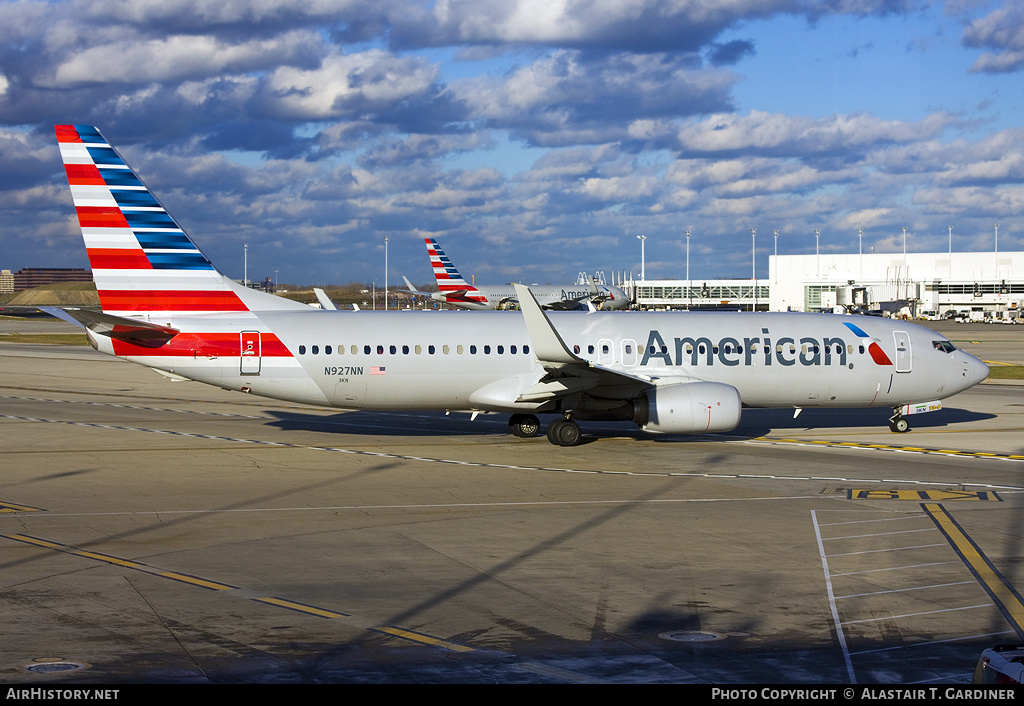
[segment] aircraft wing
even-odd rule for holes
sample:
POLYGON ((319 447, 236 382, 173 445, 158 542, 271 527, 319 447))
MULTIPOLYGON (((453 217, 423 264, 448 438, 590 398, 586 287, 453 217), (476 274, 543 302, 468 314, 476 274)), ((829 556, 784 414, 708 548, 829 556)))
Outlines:
POLYGON ((419 296, 431 297, 434 292, 426 292, 417 290, 413 284, 407 279, 409 278, 402 276, 407 288, 406 290, 398 290, 407 293, 419 296))
POLYGON ((545 375, 536 383, 522 392, 518 401, 527 402, 540 402, 577 393, 586 393, 592 397, 613 400, 625 400, 634 398, 644 390, 657 386, 656 378, 643 375, 634 375, 592 364, 576 355, 568 348, 545 314, 531 291, 523 284, 514 285, 527 328, 527 332, 534 354, 545 370, 545 375))
POLYGON ((588 296, 560 300, 546 305, 542 307, 551 310, 558 310, 562 311, 577 310, 592 298, 588 294, 588 296))
POLYGON ((137 345, 155 348, 163 345, 180 332, 178 329, 131 318, 122 317, 86 309, 64 309, 45 307, 43 310, 52 315, 96 333, 137 345))

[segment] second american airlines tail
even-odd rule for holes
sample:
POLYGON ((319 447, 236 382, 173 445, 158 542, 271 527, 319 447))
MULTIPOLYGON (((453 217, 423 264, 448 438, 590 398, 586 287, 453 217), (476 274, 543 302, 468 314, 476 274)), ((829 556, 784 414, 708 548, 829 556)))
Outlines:
POLYGON ((170 375, 273 398, 348 409, 427 410, 508 413, 511 433, 525 438, 540 433, 540 415, 553 415, 546 434, 555 445, 574 446, 581 438, 580 419, 630 420, 646 431, 665 433, 715 433, 735 429, 743 407, 890 407, 892 431, 906 431, 906 412, 969 388, 987 377, 987 367, 930 329, 884 319, 792 313, 545 313, 528 287, 514 285, 522 313, 347 312, 316 309, 240 286, 218 272, 120 156, 94 127, 63 125, 56 132, 103 311, 68 309, 59 314, 84 326, 94 348, 170 375))
MULTIPOLYGON (((464 309, 483 310, 504 309, 520 303, 513 284, 501 286, 478 286, 466 282, 449 258, 433 238, 425 238, 425 244, 439 292, 418 292, 406 278, 409 293, 427 297, 434 301, 464 309)), ((614 310, 628 308, 629 299, 620 288, 594 281, 587 285, 579 285, 564 287, 548 285, 536 285, 530 288, 534 296, 544 309, 561 310, 573 310, 585 308, 589 305, 604 310, 614 310)))

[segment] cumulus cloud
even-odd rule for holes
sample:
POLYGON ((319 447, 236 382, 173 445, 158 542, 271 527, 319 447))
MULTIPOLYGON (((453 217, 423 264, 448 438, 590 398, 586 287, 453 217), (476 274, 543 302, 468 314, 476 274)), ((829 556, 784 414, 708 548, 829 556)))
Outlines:
POLYGON ((730 107, 729 89, 736 78, 729 72, 700 68, 691 55, 676 56, 660 54, 618 54, 607 57, 592 58, 575 51, 559 51, 501 77, 486 76, 453 83, 451 88, 467 105, 473 117, 483 119, 491 126, 509 129, 536 144, 568 144, 572 142, 606 142, 629 137, 627 131, 631 122, 665 117, 675 119, 730 107))
POLYGON ((271 38, 229 43, 211 35, 178 35, 165 38, 136 41, 127 40, 92 47, 74 54, 56 66, 52 80, 42 79, 38 83, 51 88, 61 88, 94 83, 174 83, 221 73, 242 73, 273 68, 280 65, 309 64, 315 57, 308 47, 320 44, 315 34, 304 31, 294 31, 271 38))
MULTIPOLYGON (((425 234, 454 239, 491 272, 522 271, 523 261, 509 256, 508 240, 543 243, 544 260, 526 264, 547 273, 566 267, 618 266, 639 232, 650 235, 648 246, 680 249, 684 227, 715 241, 716 265, 728 276, 733 240, 748 254, 736 260, 747 272, 750 228, 777 229, 802 243, 812 227, 881 229, 895 221, 928 225, 930 215, 985 219, 1019 206, 1024 175, 1021 130, 992 128, 938 97, 908 118, 884 105, 822 117, 774 96, 752 101, 744 73, 759 60, 776 17, 787 31, 823 32, 831 17, 883 17, 901 13, 908 26, 932 8, 913 0, 435 0, 72 0, 24 0, 0 4, 0 210, 6 230, 67 237, 74 232, 51 129, 53 122, 98 123, 217 261, 235 261, 241 239, 274 256, 275 265, 322 278, 355 278, 368 271, 381 235, 392 235, 392 260, 423 269, 421 239, 425 234), (346 256, 309 261, 295 242, 346 256)), ((975 72, 1008 73, 1022 66, 1022 10, 1008 2, 1002 8, 961 20, 975 72)), ((863 38, 845 48, 837 34, 835 56, 848 56, 863 38)), ((8 259, 27 247, 23 239, 2 249, 8 259)), ((39 264, 27 255, 3 267, 39 264)), ((693 253, 713 250, 694 239, 693 253)), ((651 263, 672 261, 651 251, 651 263)), ((810 57, 806 71, 826 58, 810 57)))
POLYGON ((775 114, 754 110, 749 115, 725 114, 713 115, 704 120, 685 124, 677 134, 679 148, 683 154, 709 154, 724 155, 740 152, 781 156, 808 156, 867 149, 883 143, 911 142, 935 137, 952 124, 952 116, 936 114, 916 123, 885 120, 866 114, 836 115, 821 119, 775 114))
POLYGON ((279 115, 306 120, 319 120, 342 117, 367 111, 378 112, 385 106, 423 94, 437 79, 437 68, 418 58, 399 58, 381 50, 372 50, 350 55, 336 53, 328 57, 316 68, 306 69, 284 66, 274 70, 267 76, 262 91, 269 110, 279 115))
POLYGON ((1019 3, 1011 3, 969 23, 964 31, 963 39, 964 45, 969 47, 991 49, 979 57, 971 68, 972 72, 991 73, 1008 73, 1017 71, 1024 67, 1024 7, 1019 3))

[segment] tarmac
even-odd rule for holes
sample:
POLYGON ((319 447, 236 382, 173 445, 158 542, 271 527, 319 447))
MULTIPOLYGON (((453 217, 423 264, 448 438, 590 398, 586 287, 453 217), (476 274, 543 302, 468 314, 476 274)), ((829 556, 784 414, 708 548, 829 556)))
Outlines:
MULTIPOLYGON (((0 322, 0 451, 4 477, 0 510, 0 683, 21 685, 159 683, 415 683, 966 684, 983 647, 1024 639, 1024 528, 1019 520, 1024 490, 1024 387, 987 383, 944 401, 941 411, 910 417, 911 432, 893 435, 886 426, 889 410, 748 410, 733 434, 695 437, 645 435, 629 425, 584 424, 585 443, 570 449, 508 435, 503 416, 347 412, 291 405, 166 378, 83 347, 2 343, 3 333, 56 323, 0 322)), ((946 332, 957 346, 993 362, 1024 364, 1024 327, 949 323, 946 332)))

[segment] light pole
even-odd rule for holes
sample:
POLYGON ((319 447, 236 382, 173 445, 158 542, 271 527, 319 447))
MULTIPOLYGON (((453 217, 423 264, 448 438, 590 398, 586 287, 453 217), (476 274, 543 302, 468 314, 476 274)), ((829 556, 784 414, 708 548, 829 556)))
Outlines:
POLYGON ((752 279, 756 279, 756 228, 751 228, 750 230, 752 234, 752 279))
POLYGON ((384 310, 388 311, 388 249, 389 237, 384 235, 385 251, 385 284, 384 293, 385 305, 384 310))
POLYGON ((774 242, 775 268, 773 283, 777 284, 778 266, 778 262, 777 258, 778 256, 777 247, 779 232, 778 230, 773 230, 774 242))
POLYGON ((949 278, 952 279, 952 232, 953 228, 951 225, 947 226, 948 230, 949 238, 949 278))
POLYGON ((995 263, 995 279, 998 279, 999 275, 998 270, 998 231, 999 225, 995 223, 994 227, 995 263))
POLYGON ((243 245, 244 252, 243 275, 243 286, 248 288, 247 267, 247 254, 248 246, 246 242, 243 245))
POLYGON ((902 227, 903 237, 903 245, 904 265, 906 262, 906 241, 907 227, 902 227))
POLYGON ((646 235, 635 236, 641 241, 641 270, 640 277, 641 281, 645 281, 645 245, 646 235))
POLYGON ((858 228, 859 242, 859 249, 860 271, 860 279, 863 280, 863 253, 862 244, 863 232, 863 228, 858 228))
POLYGON ((821 277, 820 276, 820 229, 815 229, 816 243, 817 278, 820 282, 821 277))
POLYGON ((692 304, 692 297, 690 290, 692 283, 690 279, 689 256, 689 248, 691 233, 690 229, 685 231, 686 239, 686 276, 688 284, 687 285, 687 294, 692 304))

